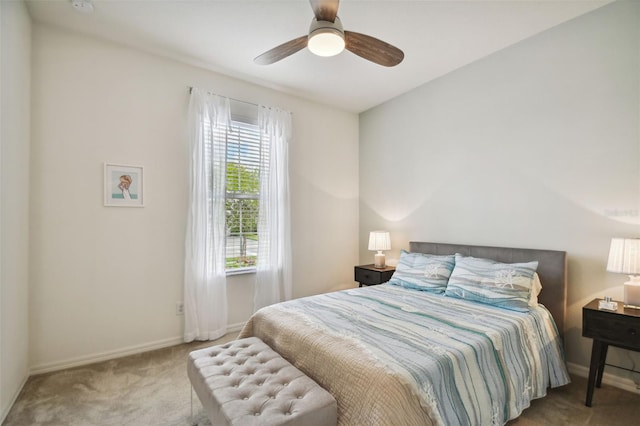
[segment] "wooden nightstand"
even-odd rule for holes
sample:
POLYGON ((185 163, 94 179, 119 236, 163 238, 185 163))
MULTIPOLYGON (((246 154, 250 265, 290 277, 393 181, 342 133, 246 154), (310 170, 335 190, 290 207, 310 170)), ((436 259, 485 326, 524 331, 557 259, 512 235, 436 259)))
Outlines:
POLYGON ((354 272, 355 278, 354 280, 359 282, 359 287, 366 285, 375 285, 384 283, 390 280, 396 268, 391 266, 386 266, 383 268, 377 268, 372 264, 355 266, 354 272))
POLYGON ((624 308, 623 303, 618 301, 618 307, 617 311, 599 310, 598 305, 599 299, 595 299, 583 307, 583 320, 582 335, 593 339, 592 352, 591 357, 586 400, 586 406, 591 407, 594 387, 601 387, 602 378, 607 354, 608 346, 613 346, 640 352, 640 310, 624 308))

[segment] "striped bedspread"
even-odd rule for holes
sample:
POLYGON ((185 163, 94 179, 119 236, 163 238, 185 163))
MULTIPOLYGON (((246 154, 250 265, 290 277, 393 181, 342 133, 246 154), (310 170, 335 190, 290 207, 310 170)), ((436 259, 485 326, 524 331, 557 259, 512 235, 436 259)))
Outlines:
POLYGON ((518 416, 534 399, 546 395, 546 388, 568 384, 569 378, 555 325, 548 311, 541 306, 528 313, 516 312, 430 293, 384 285, 354 289, 294 300, 265 308, 257 312, 243 329, 240 337, 256 335, 332 393, 338 402, 340 424, 427 424, 450 425, 501 425, 518 416))

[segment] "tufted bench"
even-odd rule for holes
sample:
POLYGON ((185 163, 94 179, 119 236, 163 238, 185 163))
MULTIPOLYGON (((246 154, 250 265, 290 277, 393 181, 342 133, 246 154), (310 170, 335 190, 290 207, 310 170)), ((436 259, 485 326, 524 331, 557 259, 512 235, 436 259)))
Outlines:
POLYGON ((213 425, 283 425, 292 426, 337 425, 337 405, 333 396, 283 358, 258 338, 250 337, 221 345, 194 351, 189 354, 187 370, 189 378, 213 425))

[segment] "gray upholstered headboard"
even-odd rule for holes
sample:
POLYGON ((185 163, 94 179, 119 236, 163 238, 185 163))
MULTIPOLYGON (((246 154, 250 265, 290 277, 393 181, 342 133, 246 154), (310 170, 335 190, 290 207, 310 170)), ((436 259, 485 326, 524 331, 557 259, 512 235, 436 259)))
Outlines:
POLYGON ((524 262, 537 260, 539 263, 537 271, 543 287, 538 299, 551 313, 555 321, 561 337, 564 333, 566 310, 567 280, 567 263, 566 252, 562 251, 493 247, 424 242, 410 242, 410 251, 431 254, 445 255, 458 253, 463 255, 490 259, 506 263, 524 262))

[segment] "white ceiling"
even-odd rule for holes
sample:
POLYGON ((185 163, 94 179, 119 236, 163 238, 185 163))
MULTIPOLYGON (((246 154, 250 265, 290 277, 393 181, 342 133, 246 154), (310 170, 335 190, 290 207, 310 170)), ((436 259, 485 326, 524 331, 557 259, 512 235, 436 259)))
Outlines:
POLYGON ((283 42, 307 34, 313 14, 308 0, 93 0, 96 9, 90 14, 80 13, 72 7, 70 0, 26 0, 33 21, 51 24, 114 41, 219 72, 353 112, 361 112, 469 63, 610 2, 612 0, 507 0, 495 1, 477 0, 463 1, 344 0, 340 3, 339 14, 345 29, 370 35, 397 46, 405 52, 405 59, 399 66, 388 68, 371 63, 346 51, 335 57, 323 58, 315 56, 305 49, 273 65, 261 66, 253 63, 253 58, 283 42))

